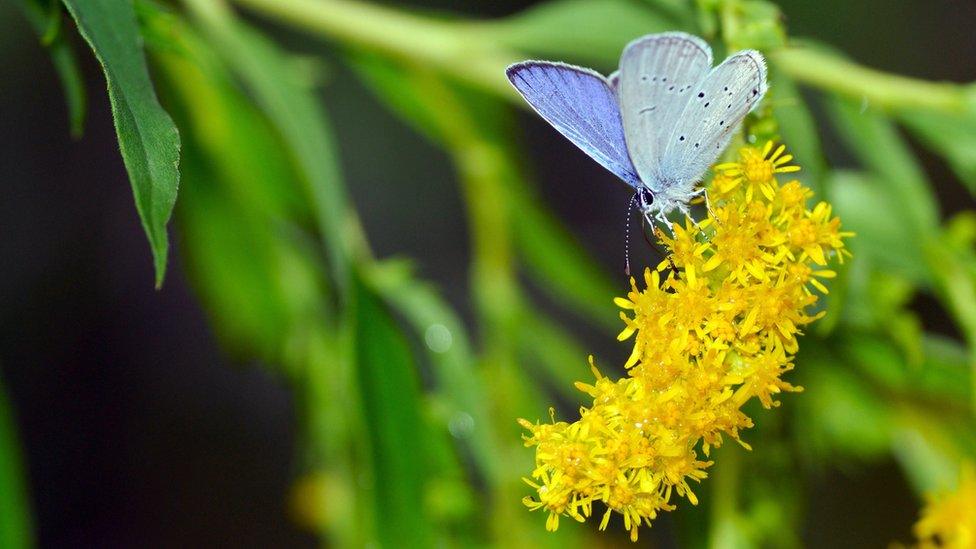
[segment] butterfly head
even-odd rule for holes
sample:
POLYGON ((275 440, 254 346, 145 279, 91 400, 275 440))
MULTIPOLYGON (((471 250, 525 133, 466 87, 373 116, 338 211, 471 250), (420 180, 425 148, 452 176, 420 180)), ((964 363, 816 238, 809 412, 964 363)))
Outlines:
POLYGON ((650 189, 642 185, 637 188, 635 197, 637 202, 638 207, 641 212, 645 212, 651 211, 654 203, 654 196, 650 189))
POLYGON ((638 210, 641 214, 649 223, 653 224, 653 220, 666 221, 665 215, 676 206, 669 199, 666 193, 662 193, 656 197, 654 193, 647 187, 641 184, 637 189, 634 199, 636 201, 638 210))
POLYGON ((639 186, 635 195, 635 199, 639 211, 650 224, 656 221, 670 226, 667 215, 676 210, 687 216, 689 212, 689 201, 704 191, 694 189, 693 185, 675 184, 662 185, 662 189, 656 193, 646 186, 639 186))

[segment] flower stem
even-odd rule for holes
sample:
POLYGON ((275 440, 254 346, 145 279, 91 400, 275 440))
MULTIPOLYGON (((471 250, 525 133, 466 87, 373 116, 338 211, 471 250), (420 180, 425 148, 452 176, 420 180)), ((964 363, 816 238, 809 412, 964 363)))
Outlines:
MULTIPOLYGON (((263 15, 346 44, 377 50, 393 56, 427 64, 467 82, 512 99, 516 97, 502 76, 505 66, 525 56, 500 46, 493 33, 498 26, 467 22, 442 21, 356 0, 234 0, 239 4, 263 15)), ((800 82, 837 93, 864 99, 885 109, 920 108, 952 113, 965 112, 973 102, 967 87, 949 82, 932 82, 900 76, 868 68, 828 52, 811 48, 789 47, 769 52, 769 56, 778 68, 800 82)))
POLYGON ((966 89, 958 84, 946 82, 931 82, 878 71, 847 60, 837 55, 813 48, 789 47, 772 52, 768 55, 777 68, 803 83, 867 101, 884 109, 903 109, 918 108, 957 113, 966 111, 968 104, 966 89))
MULTIPOLYGON (((523 417, 540 398, 522 370, 518 366, 517 339, 524 302, 517 280, 509 202, 503 182, 512 177, 510 161, 491 134, 479 121, 474 106, 434 72, 423 67, 411 72, 411 83, 437 106, 433 119, 456 168, 467 211, 472 253, 470 279, 472 296, 481 330, 482 347, 481 368, 493 416, 507 418, 523 417)), ((492 535, 496 543, 504 546, 525 544, 539 546, 535 541, 527 543, 523 535, 536 529, 517 526, 530 520, 518 505, 510 505, 524 493, 524 485, 513 475, 494 475, 487 479, 492 494, 491 523, 492 535)), ((501 427, 496 434, 503 463, 517 465, 522 471, 531 466, 531 457, 526 454, 521 444, 512 444, 510 427, 501 427)))
POLYGON ((728 549, 741 546, 741 533, 737 524, 738 508, 738 495, 740 488, 741 456, 741 449, 731 446, 721 451, 721 459, 715 459, 716 463, 711 471, 713 492, 710 513, 710 527, 708 545, 709 549, 728 549))
POLYGON ((503 76, 505 67, 518 59, 515 54, 498 48, 497 42, 479 34, 487 34, 489 28, 473 23, 440 21, 373 4, 348 0, 236 0, 240 4, 264 15, 343 43, 381 51, 392 56, 428 64, 468 82, 498 94, 515 96, 503 76))

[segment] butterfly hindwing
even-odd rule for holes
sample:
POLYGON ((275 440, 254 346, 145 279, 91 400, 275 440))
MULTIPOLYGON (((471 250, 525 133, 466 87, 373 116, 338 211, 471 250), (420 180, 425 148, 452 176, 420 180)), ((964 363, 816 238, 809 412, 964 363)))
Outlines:
POLYGON ((662 158, 661 170, 678 180, 688 184, 696 183, 708 167, 713 164, 725 148, 747 114, 759 103, 766 91, 766 66, 761 54, 752 50, 745 50, 731 56, 718 66, 711 70, 699 87, 695 89, 690 102, 686 105, 670 135, 668 144, 662 158))
POLYGON ((640 183, 639 177, 629 157, 616 95, 606 79, 594 71, 566 64, 540 61, 527 61, 510 66, 506 72, 508 78, 525 100, 549 123, 587 154, 631 186, 636 188, 640 183))
POLYGON ((621 57, 617 90, 627 147, 637 173, 652 191, 661 191, 665 180, 662 165, 673 128, 677 125, 685 107, 697 91, 711 68, 712 56, 709 46, 699 38, 679 31, 645 36, 630 43, 625 49, 621 57))

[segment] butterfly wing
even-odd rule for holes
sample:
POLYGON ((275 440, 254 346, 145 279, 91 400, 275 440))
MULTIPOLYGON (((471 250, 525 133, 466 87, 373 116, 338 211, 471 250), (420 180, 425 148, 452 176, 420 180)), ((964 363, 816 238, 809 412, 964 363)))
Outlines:
POLYGON ((694 90, 690 101, 685 107, 669 137, 669 141, 662 157, 661 168, 664 173, 685 184, 696 183, 705 171, 718 157, 725 148, 747 114, 759 103, 767 90, 765 61, 760 53, 752 50, 746 50, 734 54, 712 70, 698 88, 694 90))
POLYGON ((528 61, 511 65, 506 72, 508 78, 525 100, 550 124, 587 154, 631 186, 636 188, 640 183, 640 179, 628 155, 617 99, 606 79, 594 71, 565 64, 540 61, 528 61))
POLYGON ((617 91, 627 147, 637 173, 652 191, 661 191, 665 183, 662 163, 672 131, 689 101, 696 93, 711 68, 712 56, 709 46, 700 38, 680 32, 669 32, 645 36, 633 41, 625 49, 621 58, 617 91))

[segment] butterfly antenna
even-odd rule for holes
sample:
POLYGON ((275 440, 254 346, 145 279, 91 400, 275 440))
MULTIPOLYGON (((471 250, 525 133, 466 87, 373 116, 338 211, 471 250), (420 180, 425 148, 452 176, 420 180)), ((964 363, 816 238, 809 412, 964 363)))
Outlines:
POLYGON ((625 228, 625 275, 629 277, 631 275, 629 255, 630 241, 630 229, 632 222, 632 210, 637 197, 636 192, 629 201, 627 210, 625 228))

